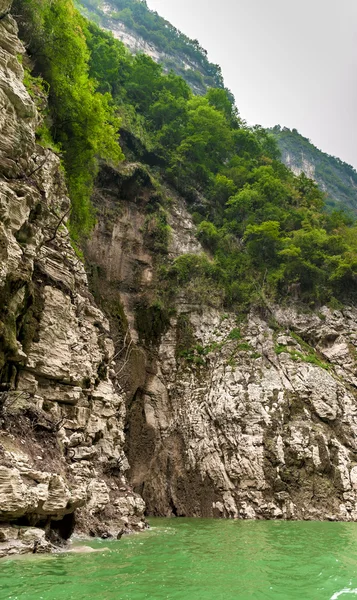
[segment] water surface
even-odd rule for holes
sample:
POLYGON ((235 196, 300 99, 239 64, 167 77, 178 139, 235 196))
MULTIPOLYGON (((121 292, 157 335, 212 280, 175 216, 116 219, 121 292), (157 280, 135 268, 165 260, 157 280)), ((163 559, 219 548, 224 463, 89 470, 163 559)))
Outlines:
POLYGON ((357 523, 276 522, 229 521, 196 519, 151 519, 152 530, 139 535, 125 537, 120 541, 94 541, 91 545, 96 548, 109 547, 110 551, 91 554, 67 554, 14 560, 7 559, 0 562, 0 600, 237 600, 340 600, 357 598, 357 523))

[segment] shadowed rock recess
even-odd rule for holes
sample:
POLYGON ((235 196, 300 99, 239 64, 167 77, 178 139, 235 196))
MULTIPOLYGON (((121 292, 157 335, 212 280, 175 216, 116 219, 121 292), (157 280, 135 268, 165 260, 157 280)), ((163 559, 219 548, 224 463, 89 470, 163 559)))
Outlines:
MULTIPOLYGON (((74 531, 106 537, 145 528, 144 509, 149 515, 241 518, 357 520, 357 411, 356 404, 357 312, 355 308, 303 310, 291 302, 281 306, 264 303, 244 317, 222 309, 219 291, 207 289, 207 281, 198 286, 193 279, 181 289, 163 274, 181 254, 201 254, 203 250, 196 237, 196 228, 184 200, 172 189, 154 179, 146 165, 129 161, 116 168, 102 163, 92 200, 97 210, 97 223, 85 247, 86 268, 71 246, 66 225, 70 207, 57 154, 35 144, 35 131, 41 119, 23 84, 23 70, 18 58, 24 51, 17 35, 17 25, 8 13, 10 1, 0 0, 0 483, 0 554, 49 551, 69 538, 74 531)), ((127 156, 137 159, 130 145, 130 134, 123 132, 127 156)))
POLYGON ((70 537, 74 530, 93 535, 116 536, 121 531, 139 530, 145 527, 143 517, 144 501, 132 492, 125 477, 128 464, 123 452, 125 405, 113 368, 114 345, 110 337, 108 321, 96 306, 88 290, 85 269, 72 248, 65 224, 69 213, 69 204, 57 155, 35 144, 35 130, 40 117, 22 82, 23 70, 18 58, 23 52, 15 22, 9 14, 10 1, 0 0, 0 374, 0 555, 29 552, 46 552, 70 537))

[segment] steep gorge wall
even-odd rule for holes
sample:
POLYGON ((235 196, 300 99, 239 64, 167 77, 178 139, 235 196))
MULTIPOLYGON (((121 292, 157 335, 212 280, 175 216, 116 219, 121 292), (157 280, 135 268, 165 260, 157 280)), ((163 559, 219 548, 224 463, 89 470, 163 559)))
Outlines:
POLYGON ((23 70, 19 60, 24 50, 18 38, 16 23, 9 13, 11 1, 0 0, 0 413, 0 555, 31 551, 50 551, 52 543, 69 537, 75 527, 86 533, 115 535, 122 530, 142 529, 145 525, 143 518, 144 503, 128 486, 124 475, 129 466, 123 451, 125 408, 124 398, 113 368, 114 345, 110 337, 109 324, 89 293, 84 266, 73 250, 66 225, 70 208, 58 157, 50 150, 37 146, 34 132, 41 121, 34 103, 23 85, 23 70))
POLYGON ((153 218, 161 201, 149 171, 140 164, 124 164, 119 170, 104 165, 98 177, 94 199, 98 209, 98 223, 85 249, 91 289, 111 323, 96 305, 88 288, 86 271, 71 246, 66 226, 69 204, 57 155, 35 144, 35 132, 40 116, 22 83, 23 71, 17 56, 23 52, 14 20, 7 13, 9 2, 0 1, 0 191, 0 419, 0 554, 50 550, 52 543, 68 537, 73 530, 102 535, 143 528, 144 497, 149 514, 254 518, 357 519, 356 377, 357 311, 353 308, 305 313, 296 307, 267 306, 238 322, 235 314, 207 305, 196 289, 178 291, 167 316, 161 321, 157 305, 160 265, 184 253, 202 253, 186 203, 173 190, 165 189, 167 217, 171 230, 167 255, 156 242, 153 218))
MULTIPOLYGON (((104 169, 97 183, 98 224, 87 249, 88 260, 96 271, 96 288, 103 291, 102 302, 110 295, 122 305, 125 318, 122 322, 132 348, 126 364, 120 363, 127 390, 126 444, 132 485, 145 499, 149 515, 259 518, 357 520, 357 408, 356 404, 357 312, 355 308, 333 311, 326 307, 318 311, 304 311, 297 306, 269 306, 252 312, 238 323, 236 314, 205 305, 197 294, 178 292, 169 323, 155 344, 141 339, 136 314, 144 298, 155 298, 158 265, 145 237, 145 202, 152 192, 148 182, 128 190, 128 184, 139 165, 129 165, 120 172, 104 169)), ((168 219, 172 229, 167 261, 185 252, 201 252, 192 221, 183 201, 172 192, 168 219)), ((123 334, 116 352, 123 353, 123 334)))
POLYGON ((132 482, 146 500, 149 512, 163 514, 167 513, 248 518, 305 518, 354 520, 356 516, 356 408, 355 375, 356 311, 350 310, 340 313, 323 309, 320 315, 300 315, 294 310, 274 308, 272 314, 264 315, 252 312, 247 321, 238 328, 233 316, 206 309, 180 313, 163 339, 159 351, 159 369, 155 376, 148 376, 145 388, 138 393, 129 413, 129 460, 132 466, 132 482), (177 355, 177 345, 184 326, 186 333, 189 327, 197 360, 192 362, 177 355), (319 360, 306 345, 306 341, 319 351, 319 360), (150 440, 151 454, 145 450, 142 441, 150 440))

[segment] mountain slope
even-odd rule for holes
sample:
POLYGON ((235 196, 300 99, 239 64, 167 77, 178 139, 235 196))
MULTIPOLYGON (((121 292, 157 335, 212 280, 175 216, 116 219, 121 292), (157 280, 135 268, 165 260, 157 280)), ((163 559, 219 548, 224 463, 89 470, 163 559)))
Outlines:
POLYGON ((357 173, 352 166, 333 156, 328 155, 320 150, 310 142, 310 140, 304 137, 295 129, 281 128, 279 125, 270 130, 277 142, 282 155, 282 161, 297 175, 303 172, 308 177, 315 180, 318 184, 321 190, 327 194, 327 204, 330 205, 344 208, 356 215, 357 213, 357 173))
POLYGON ((127 47, 134 53, 142 52, 148 55, 163 66, 166 71, 172 70, 185 79, 195 93, 204 94, 208 87, 224 87, 220 66, 208 62, 207 52, 202 48, 197 40, 191 40, 155 12, 150 10, 144 0, 79 0, 77 5, 84 15, 94 20, 103 28, 111 31, 116 38, 124 42, 127 47))
MULTIPOLYGON (((111 31, 115 37, 124 43, 134 54, 144 53, 163 66, 165 71, 172 70, 187 82, 195 94, 205 94, 209 87, 225 87, 220 67, 209 62, 207 58, 207 52, 202 48, 197 40, 191 40, 155 12, 150 10, 144 0, 77 0, 77 6, 84 15, 98 23, 102 28, 111 31)), ((357 214, 357 173, 350 165, 321 151, 295 129, 281 128, 279 125, 270 130, 277 142, 282 154, 282 161, 297 175, 304 174, 317 182, 320 188, 327 196, 327 205, 346 209, 353 214, 357 214)))

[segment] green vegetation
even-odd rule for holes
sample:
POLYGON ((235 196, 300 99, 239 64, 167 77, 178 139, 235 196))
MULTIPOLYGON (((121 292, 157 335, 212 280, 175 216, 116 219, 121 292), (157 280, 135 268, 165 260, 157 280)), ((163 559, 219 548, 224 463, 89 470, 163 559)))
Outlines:
POLYGON ((160 341, 161 337, 168 329, 170 322, 170 318, 167 310, 160 302, 156 301, 151 304, 144 300, 136 306, 135 315, 136 327, 139 334, 140 340, 149 346, 156 346, 160 341))
POLYGON ((357 243, 356 228, 348 217, 338 211, 329 213, 324 210, 324 197, 316 185, 303 174, 297 177, 279 161, 279 152, 273 137, 260 127, 249 128, 240 118, 229 91, 219 88, 210 88, 205 96, 194 96, 188 84, 174 73, 164 74, 162 67, 144 55, 131 56, 120 42, 96 25, 85 20, 73 7, 71 0, 16 0, 16 13, 20 15, 20 26, 35 65, 34 74, 40 75, 49 87, 49 111, 47 123, 55 142, 62 147, 72 203, 72 231, 76 237, 87 232, 93 219, 89 199, 99 159, 119 161, 122 155, 117 139, 118 115, 125 121, 125 134, 134 155, 149 163, 158 178, 166 181, 184 196, 198 226, 197 235, 207 252, 200 255, 187 254, 170 261, 166 254, 169 231, 165 211, 160 202, 151 207, 145 226, 148 243, 160 259, 160 281, 158 285, 162 307, 146 306, 138 317, 144 340, 156 339, 156 332, 166 320, 164 307, 176 292, 184 290, 193 303, 245 310, 253 303, 266 307, 273 300, 290 297, 313 306, 327 302, 337 305, 342 301, 353 301, 357 291, 357 243), (150 309, 155 331, 146 331, 144 315, 150 309))
POLYGON ((89 75, 89 63, 90 55, 84 32, 86 22, 73 7, 72 0, 15 0, 13 10, 18 16, 21 34, 28 44, 28 49, 35 66, 33 74, 41 76, 49 90, 49 111, 45 125, 50 128, 54 142, 63 149, 63 157, 72 204, 71 224, 73 236, 77 238, 89 231, 93 221, 90 198, 99 158, 117 162, 122 159, 123 155, 117 141, 117 132, 120 123, 114 113, 111 96, 102 94, 96 91, 97 84, 89 75))
POLYGON ((207 366, 209 363, 209 354, 213 352, 218 351, 229 345, 230 353, 226 363, 230 366, 234 366, 236 361, 236 356, 238 352, 249 352, 250 358, 256 359, 261 357, 260 353, 255 352, 253 347, 249 342, 242 340, 242 335, 240 329, 234 327, 227 336, 219 341, 211 341, 205 347, 198 343, 194 335, 192 326, 187 315, 181 314, 177 320, 177 334, 176 359, 183 359, 186 363, 198 366, 207 366))
POLYGON ((331 156, 321 151, 312 144, 309 139, 305 138, 295 129, 282 128, 278 125, 271 130, 277 142, 281 152, 283 162, 287 163, 288 154, 295 167, 304 170, 304 165, 303 160, 311 164, 315 169, 314 178, 322 191, 326 192, 327 196, 327 204, 330 208, 336 208, 341 207, 348 210, 355 216, 357 215, 357 173, 352 166, 333 156, 331 156))
POLYGON ((233 329, 232 329, 228 336, 228 339, 231 340, 238 340, 242 338, 241 333, 239 328, 235 328, 233 329))
POLYGON ((292 359, 292 360, 306 362, 320 367, 326 370, 329 370, 330 366, 328 363, 321 359, 313 347, 308 344, 299 336, 295 332, 290 332, 291 337, 297 341, 301 348, 302 348, 303 352, 298 351, 294 348, 289 347, 283 344, 276 344, 274 348, 276 354, 279 355, 283 353, 288 353, 292 359))
POLYGON ((276 344, 274 348, 276 354, 279 355, 283 353, 288 353, 288 350, 286 345, 280 344, 276 344))
POLYGON ((207 52, 202 48, 197 40, 192 40, 178 30, 170 23, 153 11, 149 9, 145 0, 111 0, 111 4, 115 10, 110 15, 110 19, 101 8, 102 4, 101 0, 81 0, 78 4, 85 7, 89 16, 95 14, 97 19, 105 27, 110 28, 110 20, 123 23, 129 29, 157 48, 162 53, 169 58, 163 58, 163 67, 168 70, 172 70, 184 78, 190 84, 203 92, 209 87, 224 87, 220 66, 210 63, 207 58, 207 52))
POLYGON ((167 254, 170 232, 170 227, 167 222, 167 216, 165 211, 159 209, 156 213, 148 215, 145 222, 145 228, 144 237, 148 248, 156 254, 167 254))
POLYGON ((237 347, 239 351, 249 352, 254 350, 250 343, 246 342, 243 342, 239 344, 238 347, 237 347))

